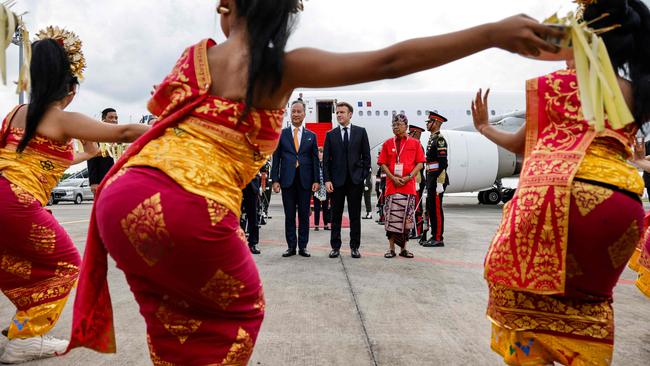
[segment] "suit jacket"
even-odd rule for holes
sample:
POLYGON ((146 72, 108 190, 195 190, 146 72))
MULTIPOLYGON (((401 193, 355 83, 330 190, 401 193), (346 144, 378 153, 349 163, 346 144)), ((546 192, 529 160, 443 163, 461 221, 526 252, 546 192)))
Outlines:
POLYGON ((312 184, 319 182, 320 174, 316 134, 304 128, 298 152, 295 149, 293 135, 293 127, 289 127, 282 130, 278 146, 274 152, 272 165, 271 176, 273 182, 279 182, 283 189, 290 188, 296 178, 296 172, 299 171, 299 175, 300 183, 303 189, 311 190, 312 184), (300 169, 296 169, 296 161, 298 161, 300 169))
POLYGON ((348 173, 354 185, 361 185, 369 174, 371 163, 369 141, 366 129, 352 124, 350 132, 350 138, 348 152, 348 157, 345 156, 345 150, 343 144, 342 131, 340 126, 328 132, 325 139, 323 155, 324 169, 324 180, 332 182, 335 188, 345 185, 346 180, 348 173), (344 163, 347 157, 347 164, 344 163))

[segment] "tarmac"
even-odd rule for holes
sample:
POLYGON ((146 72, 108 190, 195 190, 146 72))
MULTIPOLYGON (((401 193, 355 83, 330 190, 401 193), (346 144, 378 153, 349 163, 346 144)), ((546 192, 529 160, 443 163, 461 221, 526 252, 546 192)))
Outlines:
MULTIPOLYGON (((280 256, 286 248, 280 195, 273 195, 270 212, 272 217, 260 232, 262 254, 255 257, 263 280, 267 302, 266 315, 250 365, 324 365, 359 366, 442 365, 504 365, 502 359, 489 349, 490 324, 485 316, 487 290, 482 271, 483 258, 501 217, 502 206, 478 205, 475 196, 445 196, 445 248, 423 248, 412 239, 408 247, 416 254, 414 259, 395 258, 386 259, 382 256, 388 247, 384 229, 373 220, 362 220, 362 259, 351 259, 349 250, 342 250, 341 258, 329 259, 329 231, 310 231, 311 258, 280 256)), ((108 274, 114 310, 117 339, 117 354, 106 355, 79 348, 65 356, 28 363, 24 365, 150 365, 146 341, 145 324, 122 273, 112 264, 108 274)), ((650 366, 650 302, 634 285, 635 273, 626 268, 615 291, 614 302, 616 329, 614 365, 650 366)), ((84 250, 91 203, 49 206, 71 236, 80 251, 84 250)), ((71 325, 72 298, 51 335, 68 339, 71 325)), ((4 296, 0 296, 0 317, 6 324, 13 315, 14 307, 4 296)), ((344 229, 342 235, 345 249, 350 230, 344 229)), ((0 336, 0 352, 7 340, 0 336)))

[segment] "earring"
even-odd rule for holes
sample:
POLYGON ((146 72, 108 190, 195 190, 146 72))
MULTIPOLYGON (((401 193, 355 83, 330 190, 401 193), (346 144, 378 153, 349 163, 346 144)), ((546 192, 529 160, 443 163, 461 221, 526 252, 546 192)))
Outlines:
POLYGON ((216 12, 217 10, 217 13, 222 15, 226 15, 230 13, 230 9, 228 7, 222 6, 218 6, 216 12))

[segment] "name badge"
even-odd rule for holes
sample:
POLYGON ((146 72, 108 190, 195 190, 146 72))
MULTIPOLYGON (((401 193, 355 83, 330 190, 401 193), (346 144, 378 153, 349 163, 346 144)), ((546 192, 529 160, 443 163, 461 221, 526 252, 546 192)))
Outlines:
POLYGON ((401 163, 396 163, 394 166, 394 173, 392 173, 396 176, 401 177, 403 176, 403 164, 401 163))
POLYGON ((439 167, 439 163, 432 163, 428 164, 428 169, 438 169, 439 167))

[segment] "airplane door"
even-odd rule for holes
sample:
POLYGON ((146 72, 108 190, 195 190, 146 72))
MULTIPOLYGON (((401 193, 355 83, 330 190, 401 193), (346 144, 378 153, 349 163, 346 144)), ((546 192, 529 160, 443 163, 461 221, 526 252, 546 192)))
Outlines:
POLYGON ((317 103, 317 118, 316 122, 321 123, 328 123, 332 124, 333 120, 333 116, 335 111, 335 100, 317 100, 316 105, 317 103))

